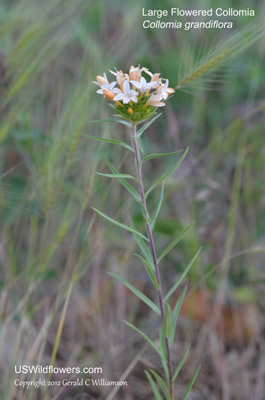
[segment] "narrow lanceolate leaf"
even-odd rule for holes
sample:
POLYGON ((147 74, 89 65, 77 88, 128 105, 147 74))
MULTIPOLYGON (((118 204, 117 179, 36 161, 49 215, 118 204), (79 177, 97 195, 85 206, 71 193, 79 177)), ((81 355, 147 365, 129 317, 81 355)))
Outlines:
POLYGON ((164 325, 164 334, 167 339, 170 335, 171 325, 171 309, 168 303, 166 301, 165 304, 165 308, 164 325))
POLYGON ((170 380, 168 368, 167 361, 166 363, 165 359, 161 359, 163 368, 164 370, 166 381, 168 385, 169 388, 170 385, 170 380))
POLYGON ((156 400, 163 400, 161 396, 154 380, 150 374, 146 371, 145 372, 146 374, 153 391, 154 395, 156 400))
POLYGON ((168 386, 170 386, 170 379, 168 366, 167 361, 167 353, 166 349, 165 340, 164 334, 163 327, 160 328, 159 337, 160 343, 161 359, 165 375, 168 386))
POLYGON ((150 307, 153 311, 159 315, 160 315, 160 311, 156 304, 141 292, 128 282, 124 279, 118 275, 108 272, 109 275, 115 278, 120 281, 131 291, 141 300, 150 307))
POLYGON ((137 133, 137 137, 140 138, 146 129, 158 118, 163 114, 161 113, 156 115, 155 116, 140 128, 137 133))
POLYGON ((88 135, 83 133, 80 134, 83 135, 83 136, 93 140, 109 143, 119 145, 133 152, 134 152, 133 148, 127 144, 123 142, 111 139, 100 138, 100 137, 88 135))
POLYGON ((167 388, 164 382, 160 376, 159 376, 157 372, 151 369, 150 370, 152 374, 153 374, 161 388, 166 398, 166 400, 172 400, 169 393, 167 388))
POLYGON ((147 272, 154 285, 157 290, 160 290, 160 288, 155 276, 155 275, 152 268, 149 264, 144 258, 137 254, 135 255, 141 260, 144 265, 147 272))
POLYGON ((150 218, 148 212, 146 208, 143 204, 141 204, 142 214, 142 215, 144 219, 145 224, 149 223, 150 218))
POLYGON ((162 326, 159 333, 160 347, 163 358, 167 361, 167 352, 165 342, 165 337, 163 328, 162 326))
POLYGON ((180 159, 174 167, 172 168, 165 174, 154 183, 148 190, 145 194, 145 197, 147 197, 150 192, 162 182, 170 175, 174 172, 181 163, 185 157, 189 149, 188 147, 180 159))
POLYGON ((173 286, 169 291, 166 296, 165 295, 164 301, 168 300, 168 299, 174 292, 178 287, 185 277, 189 271, 191 267, 197 258, 201 250, 201 247, 190 262, 188 266, 187 266, 182 274, 179 279, 173 286))
POLYGON ((136 230, 135 230, 130 227, 115 220, 105 214, 97 209, 93 207, 91 207, 92 209, 104 218, 110 222, 120 227, 121 228, 126 230, 136 235, 137 235, 147 241, 149 241, 145 236, 136 230))
POLYGON ((132 324, 124 320, 122 321, 128 326, 135 331, 144 338, 155 351, 161 356, 161 354, 159 350, 153 342, 147 335, 132 324))
POLYGON ((184 236, 194 224, 194 222, 193 222, 186 228, 185 229, 179 236, 170 243, 168 247, 164 250, 160 256, 157 261, 159 263, 166 255, 167 254, 171 251, 184 236))
POLYGON ((164 191, 164 182, 162 182, 161 187, 160 195, 158 203, 151 218, 150 219, 150 225, 152 230, 154 229, 156 220, 160 211, 163 199, 164 191))
POLYGON ((87 123, 94 123, 99 124, 97 123, 112 122, 118 122, 125 125, 130 127, 131 125, 130 123, 117 118, 110 118, 106 119, 98 120, 87 121, 87 123))
POLYGON ((141 138, 139 137, 137 137, 137 141, 140 149, 143 154, 144 152, 144 150, 142 145, 141 138))
POLYGON ((145 157, 141 160, 140 164, 142 165, 145 161, 155 158, 170 156, 178 153, 184 150, 178 150, 178 151, 167 153, 162 153, 152 154, 145 157))
MULTIPOLYGON (((140 196, 138 193, 125 179, 121 178, 117 178, 121 184, 135 199, 139 204, 141 201, 140 196)), ((118 171, 108 159, 104 156, 103 157, 103 158, 112 172, 115 174, 118 174, 118 171)))
POLYGON ((140 183, 138 179, 130 175, 126 174, 109 174, 96 172, 96 174, 106 177, 112 178, 116 178, 129 179, 133 180, 139 184, 140 183))
POLYGON ((182 400, 186 400, 193 385, 196 379, 199 372, 201 366, 199 365, 196 370, 193 376, 190 381, 186 390, 183 398, 182 399, 182 400))
MULTIPOLYGON (((150 251, 145 243, 139 235, 138 236, 134 234, 133 234, 138 245, 143 255, 148 262, 152 268, 154 272, 155 270, 153 259, 150 251)), ((137 231, 136 227, 132 218, 131 217, 130 222, 131 226, 133 230, 137 231)))
POLYGON ((181 294, 175 306, 172 314, 171 329, 169 340, 170 346, 172 346, 174 342, 176 326, 179 313, 182 303, 186 293, 187 288, 185 286, 185 288, 181 294))
POLYGON ((190 348, 190 344, 189 344, 186 349, 184 355, 179 364, 173 376, 172 380, 175 381, 185 362, 189 353, 190 348))

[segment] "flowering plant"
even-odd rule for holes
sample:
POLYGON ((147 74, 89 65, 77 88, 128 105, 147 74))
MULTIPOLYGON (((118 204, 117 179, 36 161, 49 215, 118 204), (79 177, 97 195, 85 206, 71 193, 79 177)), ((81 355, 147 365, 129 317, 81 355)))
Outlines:
MULTIPOLYGON (((157 107, 165 107, 165 101, 174 92, 167 79, 160 78, 160 73, 153 74, 146 68, 131 66, 128 74, 124 74, 121 70, 110 71, 117 79, 110 83, 105 73, 94 82, 100 88, 97 92, 111 101, 110 105, 116 112, 113 118, 91 122, 104 122, 115 121, 129 127, 131 131, 132 147, 127 143, 112 139, 101 138, 84 134, 88 138, 121 146, 131 151, 135 160, 137 177, 127 174, 121 174, 110 161, 104 158, 112 174, 99 174, 106 177, 115 178, 122 184, 140 205, 146 230, 146 235, 137 229, 132 218, 129 226, 115 220, 95 208, 93 210, 112 223, 132 233, 143 255, 137 255, 142 262, 158 294, 159 306, 124 279, 112 273, 110 275, 119 280, 130 290, 151 308, 161 318, 161 326, 159 330, 159 346, 142 331, 130 323, 125 323, 140 334, 160 356, 164 371, 165 383, 155 370, 145 371, 149 380, 156 400, 161 400, 161 391, 166 400, 175 400, 174 383, 188 355, 189 347, 185 351, 182 359, 174 372, 173 368, 172 347, 174 341, 176 325, 180 308, 185 294, 185 289, 181 294, 174 308, 170 307, 168 300, 183 280, 199 254, 199 250, 164 297, 163 292, 159 265, 161 261, 176 245, 191 227, 190 225, 157 256, 153 234, 154 227, 163 201, 164 182, 169 175, 175 171, 187 154, 188 148, 173 167, 159 178, 145 191, 141 169, 144 162, 154 158, 174 155, 180 152, 164 153, 147 155, 142 160, 140 150, 143 152, 141 137, 144 132, 161 114, 156 115, 157 107), (147 198, 150 192, 160 186, 159 202, 150 216, 147 206, 147 198), (137 132, 136 127, 145 120, 149 120, 137 132), (138 183, 138 193, 128 180, 138 183)), ((245 49, 264 35, 265 19, 262 15, 258 20, 249 24, 243 29, 237 32, 222 43, 212 47, 206 53, 201 55, 193 65, 187 65, 183 70, 185 74, 174 89, 178 90, 202 83, 206 83, 209 75, 233 60, 245 49)), ((188 385, 182 400, 186 400, 199 371, 198 367, 188 385)))
MULTIPOLYGON (((171 349, 174 342, 176 324, 180 308, 185 294, 184 289, 172 311, 168 300, 177 289, 196 259, 200 249, 178 279, 164 297, 160 274, 159 263, 167 254, 183 237, 193 224, 189 225, 178 237, 174 239, 158 257, 156 251, 153 232, 158 214, 162 205, 165 179, 177 169, 187 153, 188 148, 173 167, 159 178, 145 192, 142 174, 142 167, 143 163, 153 158, 176 155, 179 151, 168 153, 152 154, 141 159, 140 148, 143 152, 140 140, 143 133, 161 114, 156 115, 156 108, 164 107, 169 95, 174 93, 174 89, 170 88, 168 79, 160 78, 160 73, 153 74, 146 68, 132 66, 126 75, 121 71, 110 71, 117 79, 110 83, 105 73, 101 76, 97 76, 97 81, 92 82, 101 88, 96 91, 109 100, 116 113, 113 119, 101 120, 96 122, 116 121, 130 127, 131 133, 132 146, 126 143, 116 140, 83 135, 95 140, 118 145, 130 150, 133 154, 136 166, 136 177, 128 174, 121 174, 111 162, 104 157, 111 174, 97 173, 101 176, 118 179, 134 198, 141 207, 142 215, 146 230, 146 235, 137 229, 132 218, 129 226, 113 219, 96 208, 92 207, 94 211, 109 221, 133 234, 142 254, 137 256, 141 261, 158 294, 158 305, 123 278, 113 273, 108 273, 120 281, 158 315, 161 321, 161 325, 158 335, 160 339, 160 347, 143 332, 131 323, 124 321, 127 325, 141 335, 159 355, 164 369, 165 383, 155 370, 146 371, 147 376, 150 383, 156 399, 161 400, 160 389, 164 394, 166 400, 174 400, 174 382, 188 354, 188 347, 185 352, 182 360, 174 373, 173 368, 171 349), (150 216, 147 206, 147 198, 150 192, 161 186, 158 204, 150 216), (136 125, 149 119, 137 132, 136 125), (138 186, 138 192, 128 181, 135 182, 138 186), (149 81, 142 74, 150 76, 149 81)), ((186 399, 199 371, 199 366, 188 386, 183 400, 186 399)))

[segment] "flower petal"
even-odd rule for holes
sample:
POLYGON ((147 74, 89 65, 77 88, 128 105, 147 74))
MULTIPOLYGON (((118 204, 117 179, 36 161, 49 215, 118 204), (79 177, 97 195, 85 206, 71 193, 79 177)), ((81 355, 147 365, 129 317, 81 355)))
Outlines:
POLYGON ((124 94, 127 94, 125 95, 129 94, 130 90, 130 86, 128 80, 125 80, 123 84, 123 90, 124 94))
POLYGON ((115 101, 122 100, 124 98, 124 94, 122 93, 120 93, 116 95, 113 100, 115 101))
POLYGON ((129 82, 140 90, 142 86, 140 82, 133 80, 132 80, 129 82))

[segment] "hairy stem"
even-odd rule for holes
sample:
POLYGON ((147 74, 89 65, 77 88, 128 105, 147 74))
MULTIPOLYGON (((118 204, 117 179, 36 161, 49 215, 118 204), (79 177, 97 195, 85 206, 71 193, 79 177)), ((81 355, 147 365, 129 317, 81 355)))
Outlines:
MULTIPOLYGON (((136 167, 137 171, 137 175, 139 182, 139 191, 141 199, 142 210, 150 246, 150 248, 154 264, 156 277, 159 287, 158 296, 159 294, 159 303, 161 312, 161 316, 162 324, 164 323, 165 313, 165 308, 163 298, 162 286, 155 248, 155 245, 151 228, 149 221, 149 216, 146 203, 146 199, 144 193, 143 179, 142 176, 140 160, 140 155, 137 136, 136 133, 136 126, 132 124, 132 141, 135 157, 136 167)), ((165 343, 167 354, 167 361, 170 383, 170 391, 171 399, 174 400, 174 390, 172 369, 171 360, 171 355, 168 337, 165 337, 165 343)))

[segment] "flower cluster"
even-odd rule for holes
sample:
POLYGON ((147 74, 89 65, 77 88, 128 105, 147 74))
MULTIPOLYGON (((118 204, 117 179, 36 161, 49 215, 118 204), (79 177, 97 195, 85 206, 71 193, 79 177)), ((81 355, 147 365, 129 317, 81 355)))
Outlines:
POLYGON ((165 106, 165 101, 170 94, 174 93, 173 89, 169 87, 169 83, 168 79, 160 78, 158 73, 152 74, 147 68, 143 68, 131 66, 128 74, 123 73, 123 71, 110 71, 117 79, 110 84, 105 72, 102 76, 97 76, 97 82, 92 82, 100 87, 97 93, 101 94, 109 100, 114 102, 115 106, 112 105, 119 117, 137 123, 153 116, 157 107, 161 107, 165 106), (143 72, 150 77, 148 82, 142 74, 143 72))

